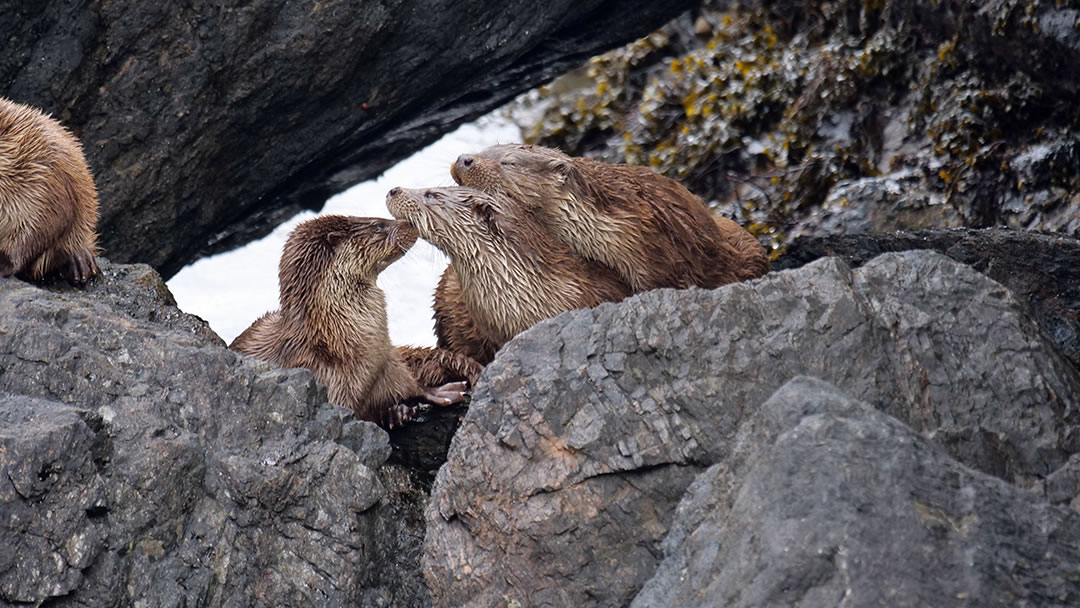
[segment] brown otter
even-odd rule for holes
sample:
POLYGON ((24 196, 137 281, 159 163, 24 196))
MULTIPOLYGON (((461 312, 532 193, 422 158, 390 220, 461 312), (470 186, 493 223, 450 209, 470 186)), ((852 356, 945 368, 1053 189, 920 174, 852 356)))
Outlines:
POLYGON ((97 192, 78 140, 58 122, 34 108, 0 98, 0 277, 16 275, 26 280, 39 280, 53 273, 73 282, 82 283, 100 271, 95 261, 98 212, 97 192))
POLYGON ((740 263, 739 272, 740 280, 755 278, 762 276, 770 271, 771 265, 767 251, 753 235, 733 220, 726 217, 714 215, 713 219, 723 239, 733 247, 740 255, 740 263))
POLYGON ((476 188, 500 199, 507 199, 536 214, 554 237, 563 241, 581 256, 596 261, 616 271, 636 292, 661 287, 714 287, 764 274, 770 268, 766 252, 749 233, 730 220, 714 218, 701 200, 676 181, 657 174, 645 167, 609 164, 585 158, 570 157, 552 148, 512 144, 492 146, 477 154, 460 156, 452 166, 451 175, 461 185, 476 188))
POLYGON ((423 189, 392 188, 387 196, 387 207, 394 216, 408 221, 418 228, 421 236, 451 257, 451 266, 444 275, 436 295, 436 325, 441 345, 466 353, 482 363, 488 363, 496 350, 512 337, 539 321, 568 310, 591 307, 606 301, 620 301, 631 291, 613 272, 599 264, 578 257, 563 243, 548 238, 537 220, 515 205, 470 188, 448 187, 423 189))
POLYGON ((279 264, 280 309, 263 315, 233 341, 229 348, 289 367, 307 367, 327 388, 330 402, 352 408, 358 417, 392 427, 401 425, 415 414, 417 401, 423 400, 442 406, 461 401, 466 384, 460 380, 476 381, 482 366, 459 354, 437 349, 392 346, 388 335, 384 294, 376 285, 376 276, 405 253, 417 239, 417 231, 406 222, 377 218, 361 218, 330 215, 306 221, 295 228, 288 238, 279 264))
POLYGON ((434 294, 434 308, 435 332, 439 347, 464 354, 484 364, 491 361, 501 345, 489 339, 473 320, 468 308, 462 297, 460 283, 452 264, 443 272, 434 294))

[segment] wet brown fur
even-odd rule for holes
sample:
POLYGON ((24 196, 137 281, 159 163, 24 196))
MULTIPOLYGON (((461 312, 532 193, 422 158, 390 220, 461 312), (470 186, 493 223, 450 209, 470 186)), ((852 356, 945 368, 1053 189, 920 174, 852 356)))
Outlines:
POLYGON ((0 276, 16 276, 28 280, 40 280, 55 272, 69 281, 82 283, 100 271, 93 257, 97 252, 95 231, 98 218, 97 192, 78 140, 58 122, 34 108, 0 98, 0 276))
POLYGON ((279 266, 280 309, 264 315, 234 340, 229 348, 288 367, 308 367, 319 381, 327 386, 329 401, 352 409, 359 418, 387 425, 394 423, 395 405, 422 397, 426 387, 457 380, 474 381, 483 367, 466 357, 438 349, 392 346, 387 329, 385 296, 375 283, 378 274, 412 247, 418 233, 406 222, 375 218, 360 218, 330 215, 300 223, 288 237, 279 266))
POLYGON ((537 220, 517 206, 470 188, 449 187, 414 190, 395 188, 388 194, 387 205, 392 215, 415 224, 421 236, 450 256, 451 266, 443 276, 436 293, 435 311, 436 331, 441 346, 467 354, 481 363, 487 363, 506 341, 537 322, 568 310, 591 307, 606 301, 618 301, 629 295, 630 289, 616 274, 600 265, 575 255, 565 244, 549 238, 537 220))
POLYGON ((733 220, 726 217, 713 215, 713 219, 723 239, 737 251, 740 257, 739 277, 741 281, 762 276, 771 270, 771 265, 767 251, 755 237, 733 220))
POLYGON ((434 293, 434 309, 435 331, 438 346, 454 352, 463 353, 480 362, 485 364, 491 361, 501 345, 491 341, 472 319, 470 312, 462 297, 460 284, 454 267, 451 263, 442 275, 434 293))
POLYGON ((570 157, 552 148, 513 144, 492 146, 477 154, 460 156, 450 170, 456 182, 513 202, 536 215, 552 236, 563 241, 581 256, 614 269, 636 292, 661 287, 713 287, 760 276, 770 269, 767 254, 752 236, 732 221, 714 218, 701 200, 676 181, 643 167, 603 163, 585 158, 570 157))

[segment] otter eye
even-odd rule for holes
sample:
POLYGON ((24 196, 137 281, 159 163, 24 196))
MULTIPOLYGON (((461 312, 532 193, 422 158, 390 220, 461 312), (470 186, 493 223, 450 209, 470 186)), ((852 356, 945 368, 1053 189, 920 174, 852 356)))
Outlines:
POLYGON ((516 165, 515 164, 515 163, 511 161, 502 161, 499 163, 503 166, 511 167, 516 165))
POLYGON ((438 197, 432 192, 428 191, 424 193, 424 198, 429 199, 434 199, 438 197))

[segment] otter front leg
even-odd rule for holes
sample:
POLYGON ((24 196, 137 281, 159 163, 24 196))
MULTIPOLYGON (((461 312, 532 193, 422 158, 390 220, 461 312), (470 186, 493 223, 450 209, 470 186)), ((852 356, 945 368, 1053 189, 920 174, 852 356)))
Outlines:
POLYGON ((414 419, 422 409, 418 406, 405 403, 400 403, 389 406, 384 413, 381 425, 388 430, 390 430, 401 427, 414 419))
POLYGON ((440 348, 414 347, 397 347, 397 351, 402 360, 409 368, 420 384, 424 386, 431 386, 453 381, 466 380, 473 386, 484 367, 468 356, 440 348))
POLYGON ((9 277, 15 274, 17 269, 10 257, 4 250, 0 250, 0 277, 9 277))

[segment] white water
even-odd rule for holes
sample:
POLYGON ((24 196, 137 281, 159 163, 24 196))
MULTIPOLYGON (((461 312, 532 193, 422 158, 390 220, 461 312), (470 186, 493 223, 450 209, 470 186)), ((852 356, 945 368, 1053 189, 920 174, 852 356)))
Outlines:
MULTIPOLYGON (((493 144, 519 142, 522 136, 516 125, 497 112, 460 128, 394 166, 377 179, 362 183, 328 200, 320 214, 304 212, 279 226, 270 234, 239 249, 200 260, 184 268, 169 281, 168 285, 181 309, 204 318, 217 334, 228 343, 263 313, 278 308, 277 268, 280 255, 289 232, 301 221, 325 214, 390 217, 384 203, 386 191, 395 186, 412 187, 446 186, 453 183, 449 174, 450 165, 461 153, 474 152, 493 144)), ((426 242, 418 240, 415 246, 401 259, 382 272, 377 282, 387 295, 388 323, 391 342, 400 345, 431 346, 435 344, 431 307, 434 288, 447 262, 444 255, 426 242)))

